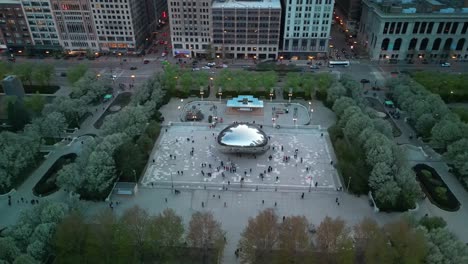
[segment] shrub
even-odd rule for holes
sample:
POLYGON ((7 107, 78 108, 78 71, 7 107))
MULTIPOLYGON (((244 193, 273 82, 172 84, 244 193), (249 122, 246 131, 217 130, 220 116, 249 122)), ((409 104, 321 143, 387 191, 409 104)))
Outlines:
POLYGON ((443 187, 439 187, 441 186, 435 188, 435 192, 439 199, 446 201, 447 201, 448 197, 447 196, 447 188, 443 187))

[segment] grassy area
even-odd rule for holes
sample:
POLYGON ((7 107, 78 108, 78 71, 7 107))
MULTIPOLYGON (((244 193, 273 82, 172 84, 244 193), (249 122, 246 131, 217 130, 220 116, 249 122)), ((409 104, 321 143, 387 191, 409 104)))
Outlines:
POLYGON ((460 107, 453 107, 455 108, 451 108, 451 111, 459 116, 462 122, 468 123, 468 108, 460 107))
POLYGON ((444 210, 449 211, 457 211, 460 207, 460 203, 447 186, 435 169, 425 164, 418 164, 413 168, 416 173, 417 177, 421 184, 423 190, 432 203, 438 207, 444 210))
POLYGON ((336 125, 329 128, 329 132, 330 136, 338 162, 337 163, 337 167, 340 174, 346 187, 349 185, 349 189, 352 193, 359 194, 366 194, 369 190, 368 181, 370 172, 365 163, 365 159, 363 155, 363 150, 356 144, 351 144, 344 139, 342 130, 336 125))
POLYGON ((444 101, 449 102, 457 102, 468 101, 468 90, 465 83, 468 83, 468 74, 455 74, 442 72, 424 71, 419 71, 417 72, 412 72, 411 75, 413 79, 422 85, 428 90, 433 93, 440 95, 444 101))

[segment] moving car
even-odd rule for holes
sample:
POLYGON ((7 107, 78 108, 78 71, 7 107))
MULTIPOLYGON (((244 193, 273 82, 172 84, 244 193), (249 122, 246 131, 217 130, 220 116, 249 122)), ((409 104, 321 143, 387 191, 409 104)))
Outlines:
POLYGON ((211 68, 207 66, 203 66, 202 69, 207 70, 209 70, 211 68))
POLYGON ((151 61, 148 60, 144 60, 144 64, 147 64, 151 61))
POLYGON ((138 68, 134 66, 133 66, 129 68, 131 69, 129 70, 136 70, 138 68))
POLYGON ((217 66, 216 65, 216 63, 214 62, 209 62, 209 64, 208 62, 206 66, 211 67, 217 66))
POLYGON ((447 62, 443 63, 442 62, 441 67, 451 67, 451 64, 447 62))
POLYGON ((311 64, 310 69, 319 69, 321 68, 317 65, 312 65, 311 64))

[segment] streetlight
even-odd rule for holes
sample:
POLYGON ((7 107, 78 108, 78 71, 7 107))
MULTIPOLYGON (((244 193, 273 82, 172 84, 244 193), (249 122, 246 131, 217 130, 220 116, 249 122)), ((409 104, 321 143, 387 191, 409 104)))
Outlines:
POLYGON ((275 117, 272 117, 273 127, 276 127, 276 121, 275 123, 276 119, 275 117))
POLYGON ((270 102, 272 102, 272 97, 274 96, 273 89, 270 89, 270 95, 269 93, 270 97, 270 102))
POLYGON ((222 99, 222 89, 223 88, 219 87, 219 92, 218 92, 220 103, 222 99))
POLYGON ((132 83, 132 88, 134 86, 135 76, 136 75, 131 75, 132 83))
POLYGON ((200 88, 200 93, 201 99, 203 102, 203 97, 204 93, 203 88, 200 88))
POLYGON ((291 98, 293 94, 292 88, 290 88, 289 91, 288 95, 289 97, 289 103, 291 103, 291 98))
POLYGON ((296 127, 297 129, 297 118, 293 117, 295 118, 293 118, 294 124, 296 127))
POLYGON ((98 78, 102 77, 101 76, 101 74, 99 73, 95 76, 98 78))
POLYGON ((209 78, 210 82, 210 89, 213 85, 213 77, 211 77, 209 78))
POLYGON ((308 108, 310 113, 311 108, 311 104, 313 104, 309 101, 308 103, 309 107, 308 108))

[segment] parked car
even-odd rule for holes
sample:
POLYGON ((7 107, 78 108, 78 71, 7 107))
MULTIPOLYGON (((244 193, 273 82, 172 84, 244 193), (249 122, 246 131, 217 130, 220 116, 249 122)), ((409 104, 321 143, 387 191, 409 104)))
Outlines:
POLYGON ((134 66, 133 66, 129 68, 131 69, 129 70, 136 70, 138 68, 134 66))
POLYGON ((144 60, 144 64, 149 64, 150 61, 148 60, 144 60))
POLYGON ((207 70, 209 70, 211 68, 207 66, 203 66, 202 69, 207 70))
POLYGON ((447 62, 443 63, 442 62, 441 67, 451 67, 451 64, 447 62))
POLYGON ((208 62, 206 66, 211 67, 216 66, 216 63, 214 62, 209 62, 209 64, 208 62))
POLYGON ((361 79, 361 81, 360 82, 364 84, 365 83, 369 83, 371 82, 367 79, 361 79))
POLYGON ((321 68, 317 65, 312 65, 311 64, 310 69, 319 69, 321 68))
POLYGON ((201 69, 199 68, 192 68, 192 71, 199 71, 201 69))

